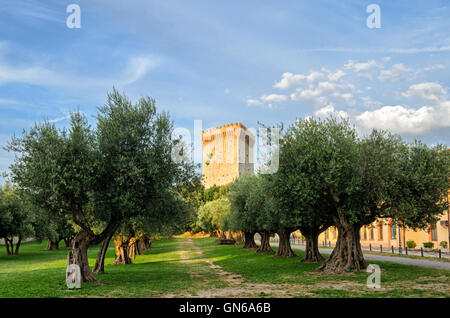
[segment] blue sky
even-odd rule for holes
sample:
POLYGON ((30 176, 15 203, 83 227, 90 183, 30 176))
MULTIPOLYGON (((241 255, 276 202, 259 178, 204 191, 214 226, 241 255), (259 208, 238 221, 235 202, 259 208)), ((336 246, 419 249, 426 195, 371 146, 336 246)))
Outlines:
MULTIPOLYGON (((3 0, 0 9, 0 145, 5 145, 12 135, 30 127, 34 122, 49 119, 61 126, 68 125, 67 114, 78 108, 89 116, 91 120, 113 85, 134 99, 148 95, 155 98, 159 107, 170 112, 176 127, 185 127, 192 130, 194 120, 203 120, 203 129, 240 121, 248 127, 257 127, 258 121, 268 124, 280 122, 288 123, 299 117, 339 115, 347 117, 363 132, 376 128, 390 129, 410 140, 419 138, 430 144, 442 143, 450 144, 450 3, 444 0, 414 1, 298 1, 236 0, 220 1, 191 0, 137 1, 101 0, 3 0), (381 29, 371 29, 366 26, 366 7, 373 2, 381 7, 381 29), (66 7, 73 2, 81 7, 81 29, 68 29, 66 7)), ((0 149, 0 171, 6 171, 14 156, 0 149)))

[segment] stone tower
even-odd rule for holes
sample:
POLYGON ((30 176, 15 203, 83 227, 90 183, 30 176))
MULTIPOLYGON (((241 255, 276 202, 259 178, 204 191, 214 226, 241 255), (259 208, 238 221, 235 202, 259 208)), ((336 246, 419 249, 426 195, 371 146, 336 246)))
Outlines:
POLYGON ((206 188, 216 185, 222 185, 230 183, 244 173, 254 173, 254 160, 253 155, 255 140, 254 136, 242 123, 234 123, 202 131, 203 155, 203 182, 206 188))

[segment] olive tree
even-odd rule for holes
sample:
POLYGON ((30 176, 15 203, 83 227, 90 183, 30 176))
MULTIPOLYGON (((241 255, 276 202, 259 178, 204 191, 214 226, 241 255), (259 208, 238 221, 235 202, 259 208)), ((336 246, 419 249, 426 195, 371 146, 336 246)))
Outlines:
POLYGON ((52 211, 70 216, 73 222, 80 229, 71 243, 71 250, 68 255, 68 263, 80 266, 83 281, 99 282, 90 269, 87 256, 89 246, 102 243, 95 267, 97 273, 103 271, 105 253, 111 238, 124 220, 149 213, 148 206, 159 193, 165 191, 184 176, 185 166, 172 160, 171 154, 174 142, 171 137, 173 128, 167 113, 157 113, 154 99, 142 97, 135 105, 125 96, 115 90, 108 95, 107 103, 99 108, 96 129, 92 129, 83 115, 79 112, 72 113, 70 129, 58 129, 49 122, 38 124, 20 137, 14 137, 6 149, 16 152, 16 161, 11 167, 11 176, 14 182, 31 196, 35 204, 52 211))
POLYGON ((242 231, 244 234, 244 249, 250 249, 257 248, 254 238, 254 236, 258 230, 256 220, 260 211, 249 208, 248 204, 249 202, 249 197, 252 190, 256 185, 259 178, 251 174, 244 174, 231 184, 228 196, 230 203, 230 211, 229 218, 230 226, 232 231, 242 231))
POLYGON ((306 248, 303 262, 317 262, 323 260, 318 248, 318 238, 320 234, 333 224, 329 212, 334 207, 331 203, 324 183, 320 182, 320 176, 322 172, 319 160, 311 159, 315 154, 315 145, 319 145, 324 135, 316 133, 318 125, 313 121, 297 121, 284 132, 280 142, 279 169, 271 178, 273 194, 276 198, 280 211, 284 211, 284 216, 291 220, 292 228, 299 229, 306 240, 306 248))
POLYGON ((23 239, 30 237, 34 235, 34 230, 33 226, 34 216, 33 211, 30 206, 24 198, 20 196, 18 191, 7 182, 5 185, 0 188, 0 238, 4 238, 7 255, 18 255, 21 243, 23 239), (14 244, 16 245, 14 249, 14 244))
POLYGON ((225 196, 216 200, 208 202, 199 209, 198 218, 198 222, 199 226, 209 233, 222 239, 226 239, 225 231, 229 229, 228 222, 228 215, 230 212, 230 202, 225 196))
POLYGON ((361 137, 346 120, 329 119, 324 121, 316 121, 309 119, 295 122, 298 128, 311 126, 310 132, 316 137, 305 140, 303 146, 309 155, 303 157, 303 165, 313 167, 303 176, 305 185, 316 193, 321 192, 323 196, 329 200, 325 209, 317 209, 331 218, 338 231, 337 243, 330 256, 317 270, 327 272, 334 272, 365 269, 366 265, 360 245, 360 230, 363 225, 367 225, 379 218, 388 217, 414 228, 422 227, 441 213, 446 204, 442 199, 448 190, 448 155, 440 151, 442 147, 430 148, 419 143, 407 144, 399 137, 383 131, 374 131, 369 135, 361 137), (332 206, 330 210, 328 203, 332 206))

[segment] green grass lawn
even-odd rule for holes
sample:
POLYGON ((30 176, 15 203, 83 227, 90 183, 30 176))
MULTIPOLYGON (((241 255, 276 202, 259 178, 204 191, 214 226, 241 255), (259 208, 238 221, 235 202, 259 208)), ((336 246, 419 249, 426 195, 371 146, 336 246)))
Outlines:
MULTIPOLYGON (((34 242, 22 244, 20 256, 7 256, 2 245, 0 252, 0 297, 450 297, 450 272, 441 270, 378 262, 369 262, 380 265, 382 270, 381 279, 381 290, 371 290, 366 287, 366 281, 369 274, 364 272, 335 275, 324 275, 313 272, 319 264, 304 264, 299 261, 303 251, 295 251, 299 257, 287 259, 275 258, 271 255, 257 255, 253 250, 244 250, 238 246, 217 246, 212 238, 200 239, 170 238, 154 242, 151 249, 140 256, 130 265, 110 265, 114 259, 114 246, 109 248, 105 262, 105 274, 99 277, 105 282, 101 284, 84 283, 80 290, 67 290, 65 283, 65 276, 67 249, 62 249, 55 251, 45 251, 46 242, 40 243, 34 242)), ((98 247, 92 247, 89 251, 90 265, 94 265, 98 247)))
POLYGON ((367 289, 366 283, 369 273, 364 272, 356 273, 348 273, 332 275, 325 275, 314 272, 318 264, 301 263, 300 259, 304 256, 304 251, 294 250, 298 257, 286 259, 275 258, 271 255, 258 255, 251 251, 242 250, 235 246, 213 246, 209 240, 195 240, 196 244, 202 247, 206 256, 226 270, 239 274, 251 282, 266 284, 279 284, 291 289, 286 296, 315 297, 450 297, 450 272, 448 271, 385 262, 367 261, 371 264, 378 264, 381 269, 381 290, 367 289), (305 293, 299 293, 294 289, 306 289, 305 293))

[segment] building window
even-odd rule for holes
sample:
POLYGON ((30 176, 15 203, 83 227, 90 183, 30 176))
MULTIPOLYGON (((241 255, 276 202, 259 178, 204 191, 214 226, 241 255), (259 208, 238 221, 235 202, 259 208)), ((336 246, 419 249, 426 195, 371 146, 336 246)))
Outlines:
POLYGON ((364 226, 363 229, 363 239, 366 240, 367 240, 367 233, 366 226, 364 226))
POLYGON ((373 229, 374 227, 371 223, 370 228, 370 240, 373 241, 374 239, 374 229, 373 229))
POLYGON ((249 162, 249 137, 247 134, 245 137, 245 164, 248 164, 249 162))
POLYGON ((378 236, 378 240, 382 241, 383 239, 383 221, 379 221, 379 229, 378 236))
POLYGON ((431 234, 431 239, 432 241, 436 241, 438 240, 437 237, 437 230, 436 223, 432 224, 431 224, 430 228, 431 234))
POLYGON ((396 226, 393 222, 390 226, 391 226, 391 239, 397 239, 397 231, 396 226))

